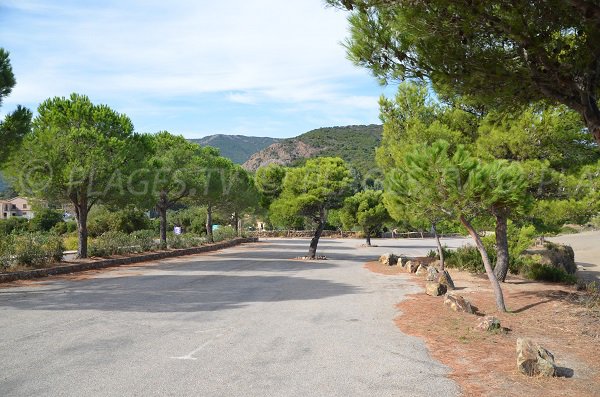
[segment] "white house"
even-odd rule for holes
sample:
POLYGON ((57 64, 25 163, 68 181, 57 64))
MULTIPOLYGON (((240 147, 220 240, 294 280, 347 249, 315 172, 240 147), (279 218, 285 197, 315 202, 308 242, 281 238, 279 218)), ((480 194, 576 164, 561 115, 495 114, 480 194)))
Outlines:
POLYGON ((34 215, 31 206, 27 198, 20 197, 16 197, 8 200, 0 200, 0 209, 1 207, 0 216, 1 219, 7 219, 13 217, 24 217, 30 220, 34 215))

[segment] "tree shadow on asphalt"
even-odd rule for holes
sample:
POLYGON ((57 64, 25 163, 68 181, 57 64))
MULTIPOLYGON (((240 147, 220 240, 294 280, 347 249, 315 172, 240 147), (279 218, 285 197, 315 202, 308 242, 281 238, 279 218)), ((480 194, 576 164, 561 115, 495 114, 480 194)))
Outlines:
POLYGON ((242 271, 271 272, 292 272, 305 270, 324 269, 329 269, 338 267, 339 266, 331 262, 323 261, 307 261, 271 258, 265 258, 264 252, 261 256, 248 252, 235 254, 220 254, 218 258, 225 258, 225 260, 201 260, 193 262, 169 262, 160 265, 160 271, 208 272, 212 271, 219 272, 238 272, 242 271))
POLYGON ((156 313, 214 311, 241 308, 251 303, 260 302, 274 302, 296 300, 316 300, 335 296, 360 293, 361 289, 351 285, 323 280, 281 276, 188 275, 133 275, 128 277, 106 278, 99 278, 72 283, 57 291, 15 291, 12 296, 4 296, 0 303, 0 307, 28 310, 92 310, 112 312, 145 312, 156 313))

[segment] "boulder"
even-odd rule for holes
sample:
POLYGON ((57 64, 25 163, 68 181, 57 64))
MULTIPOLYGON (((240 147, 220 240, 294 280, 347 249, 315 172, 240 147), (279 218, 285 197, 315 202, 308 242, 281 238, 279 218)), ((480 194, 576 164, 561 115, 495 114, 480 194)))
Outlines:
POLYGON ((401 257, 400 256, 399 261, 400 264, 403 268, 409 260, 407 257, 401 257))
POLYGON ((486 332, 500 329, 501 327, 500 321, 496 317, 490 316, 486 316, 478 319, 475 329, 486 332))
POLYGON ((516 343, 517 361, 518 370, 522 373, 528 376, 537 376, 537 375, 550 377, 556 375, 556 366, 554 362, 554 356, 549 351, 538 345, 531 340, 526 338, 518 338, 516 343))
POLYGON ((445 285, 432 281, 434 282, 427 282, 426 285, 426 294, 432 296, 440 296, 446 293, 447 289, 445 285))
POLYGON ((436 281, 438 277, 439 273, 439 272, 435 266, 429 266, 427 269, 427 273, 426 280, 429 281, 436 281))
MULTIPOLYGON (((469 301, 465 299, 461 296, 456 294, 449 293, 445 295, 444 304, 454 311, 461 312, 469 313, 473 314, 474 311, 469 301)), ((443 283, 442 285, 446 286, 443 283)))
POLYGON ((447 270, 443 270, 445 271, 440 272, 437 279, 438 282, 447 286, 447 289, 452 290, 456 289, 452 279, 449 274, 447 270))
POLYGON ((409 260, 406 264, 405 269, 406 267, 407 272, 411 273, 415 273, 417 269, 420 264, 418 261, 409 260))
POLYGON ((398 262, 398 256, 397 256, 392 253, 388 253, 380 256, 379 261, 382 264, 386 266, 392 266, 397 264, 398 262))
POLYGON ((427 274, 428 270, 428 266, 423 264, 420 264, 417 268, 415 273, 417 274, 415 275, 423 275, 427 274))

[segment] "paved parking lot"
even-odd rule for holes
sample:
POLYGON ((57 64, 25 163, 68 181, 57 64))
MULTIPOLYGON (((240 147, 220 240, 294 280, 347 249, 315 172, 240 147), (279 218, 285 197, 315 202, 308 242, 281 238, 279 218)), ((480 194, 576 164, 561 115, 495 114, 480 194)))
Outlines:
MULTIPOLYGON (((432 240, 375 240, 378 248, 359 247, 362 241, 322 239, 318 253, 329 257, 326 261, 303 262, 291 259, 306 253, 309 240, 274 239, 212 253, 101 271, 79 280, 45 280, 26 287, 0 288, 0 354, 1 358, 0 395, 5 396, 155 396, 407 396, 456 395, 459 389, 445 375, 448 369, 430 359, 422 341, 402 334, 391 321, 398 313, 394 307, 406 294, 419 291, 405 276, 381 276, 365 270, 361 265, 383 253, 424 254, 435 246, 432 240)), ((462 245, 462 239, 444 241, 450 246, 462 245)))

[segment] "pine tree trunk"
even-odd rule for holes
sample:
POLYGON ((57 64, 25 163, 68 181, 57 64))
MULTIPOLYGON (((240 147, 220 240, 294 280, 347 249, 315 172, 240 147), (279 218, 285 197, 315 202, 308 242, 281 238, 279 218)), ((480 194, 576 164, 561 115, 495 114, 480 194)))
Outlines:
POLYGON ((366 238, 366 242, 367 246, 371 247, 371 232, 369 228, 365 228, 364 231, 366 238))
POLYGON ((87 217, 88 215, 87 202, 80 204, 76 204, 77 230, 78 228, 78 249, 77 258, 88 258, 88 240, 87 217))
POLYGON ((206 229, 207 237, 207 242, 212 243, 214 243, 212 218, 212 208, 211 204, 208 204, 207 209, 206 229))
POLYGON ((436 229, 436 225, 432 223, 432 228, 436 242, 438 251, 438 254, 440 258, 440 270, 443 271, 445 270, 445 262, 444 255, 439 236, 436 229))
POLYGON ((325 210, 320 208, 320 214, 318 223, 317 228, 313 237, 310 244, 308 255, 309 258, 314 259, 316 258, 316 254, 318 243, 325 226, 325 210))
POLYGON ((160 217, 160 245, 161 249, 166 249, 167 247, 167 211, 165 207, 159 206, 158 209, 160 217))
POLYGON ((465 217, 461 215, 460 220, 463 225, 468 231, 470 235, 475 242, 482 258, 486 272, 486 273, 495 293, 497 309, 503 312, 506 312, 506 309, 503 295, 500 284, 494 273, 490 263, 489 258, 486 251, 484 246, 479 236, 473 227, 470 223, 465 217))
POLYGON ((507 218, 506 213, 502 211, 498 211, 496 214, 496 225, 495 232, 497 261, 494 270, 495 275, 500 282, 505 282, 509 266, 509 254, 507 234, 507 218))
POLYGON ((234 212, 234 224, 235 234, 238 238, 240 235, 239 220, 239 216, 237 212, 238 211, 234 212))
POLYGON ((583 116, 586 126, 595 139, 597 144, 600 145, 600 110, 597 103, 597 97, 590 96, 585 98, 583 111, 581 112, 583 116))

